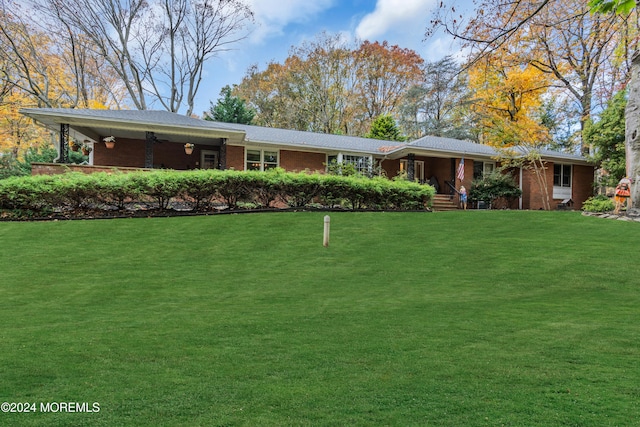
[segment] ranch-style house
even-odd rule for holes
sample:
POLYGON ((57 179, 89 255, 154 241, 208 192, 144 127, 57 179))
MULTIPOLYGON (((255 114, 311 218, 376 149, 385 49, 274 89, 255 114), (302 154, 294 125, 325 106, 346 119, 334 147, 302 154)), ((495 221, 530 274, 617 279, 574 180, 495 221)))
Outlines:
MULTIPOLYGON (((315 171, 324 173, 331 161, 350 163, 363 172, 378 164, 389 178, 405 172, 408 179, 435 185, 439 197, 455 200, 455 190, 464 184, 469 189, 473 180, 500 166, 500 153, 492 147, 468 141, 429 136, 408 142, 400 142, 208 121, 163 111, 34 108, 21 110, 21 113, 37 121, 59 134, 56 147, 61 155, 55 164, 34 164, 33 174, 60 173, 62 164, 66 163, 65 152, 70 140, 78 141, 92 148, 86 166, 67 166, 87 172, 110 170, 114 168, 168 168, 178 170, 205 168, 248 170, 263 170, 280 167, 288 171, 315 171), (107 145, 105 138, 116 143, 107 145)), ((584 201, 593 194, 594 166, 581 156, 553 151, 541 151, 546 168, 547 193, 551 199, 551 207, 580 209, 584 201)), ((533 172, 527 166, 510 169, 523 194, 511 209, 543 209, 543 194, 533 172)))

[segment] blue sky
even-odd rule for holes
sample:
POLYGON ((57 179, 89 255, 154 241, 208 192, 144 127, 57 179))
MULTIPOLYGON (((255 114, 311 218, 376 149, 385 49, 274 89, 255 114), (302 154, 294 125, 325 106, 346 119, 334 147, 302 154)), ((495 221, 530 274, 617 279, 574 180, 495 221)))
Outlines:
POLYGON ((196 100, 194 113, 200 115, 210 107, 210 101, 217 102, 221 87, 240 83, 247 69, 253 64, 257 64, 260 70, 264 70, 268 62, 273 61, 281 63, 287 58, 290 47, 299 45, 306 40, 312 40, 323 31, 342 34, 349 40, 387 41, 391 44, 414 50, 427 61, 436 61, 448 54, 456 53, 457 48, 451 39, 443 36, 432 37, 427 42, 423 41, 426 27, 429 23, 431 12, 441 0, 245 0, 255 13, 255 23, 248 38, 233 46, 233 50, 221 53, 207 64, 204 79, 196 100))

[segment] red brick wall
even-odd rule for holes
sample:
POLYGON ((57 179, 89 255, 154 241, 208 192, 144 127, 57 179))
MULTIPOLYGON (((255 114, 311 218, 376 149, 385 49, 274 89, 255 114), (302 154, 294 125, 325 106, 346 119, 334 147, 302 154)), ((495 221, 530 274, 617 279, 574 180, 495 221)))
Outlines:
POLYGON ((281 167, 288 171, 296 171, 298 172, 308 170, 314 172, 325 172, 326 154, 324 153, 316 153, 285 150, 280 150, 280 167, 281 167))
POLYGON ((87 173, 88 174, 98 172, 112 172, 116 170, 120 172, 141 171, 139 170, 149 171, 152 169, 121 167, 116 168, 108 166, 79 165, 69 164, 43 163, 32 163, 32 175, 52 175, 65 173, 70 171, 87 173))
POLYGON ((391 178, 395 177, 400 169, 400 160, 398 159, 396 160, 384 160, 381 165, 388 178, 391 178))
POLYGON ((239 146, 227 145, 226 152, 226 169, 243 170, 245 169, 244 146, 239 146))
MULTIPOLYGON (((523 171, 523 209, 538 210, 544 208, 544 198, 545 196, 536 178, 535 171, 525 168, 523 171)), ((553 163, 547 163, 544 173, 546 178, 548 195, 551 198, 553 194, 553 163)), ((550 206, 553 210, 555 206, 552 200, 550 206)))
POLYGON ((577 210, 582 209, 583 202, 588 198, 594 195, 594 167, 590 166, 582 166, 574 165, 573 169, 572 192, 572 198, 575 203, 573 208, 577 210))
POLYGON ((196 145, 191 155, 185 154, 184 144, 164 142, 160 143, 154 144, 154 167, 167 168, 178 170, 186 170, 199 168, 201 146, 196 145))
MULTIPOLYGON (((135 167, 145 167, 145 141, 119 138, 116 142, 114 149, 107 149, 104 143, 98 143, 94 144, 93 159, 93 164, 102 166, 135 167)), ((196 146, 192 154, 188 156, 184 150, 184 144, 167 142, 162 142, 154 144, 153 159, 153 164, 154 168, 167 168, 179 170, 185 170, 197 168, 200 160, 200 151, 202 147, 196 146)))
MULTIPOLYGON (((584 201, 593 194, 594 168, 591 166, 573 165, 572 188, 572 194, 571 198, 574 203, 571 209, 580 210, 584 201)), ((533 171, 525 169, 523 172, 523 209, 539 210, 544 207, 541 189, 537 182, 533 171)), ((553 173, 554 163, 549 162, 546 165, 545 177, 546 176, 548 192, 551 199, 550 206, 552 210, 556 209, 558 204, 562 202, 562 199, 553 199, 553 173)))
POLYGON ((425 161, 425 180, 428 182, 432 176, 435 176, 439 185, 439 192, 443 194, 449 194, 449 187, 445 183, 445 181, 451 181, 451 159, 447 158, 424 158, 420 157, 419 159, 425 161))
POLYGON ((107 149, 103 142, 94 144, 93 157, 93 162, 95 165, 108 166, 141 167, 145 167, 145 141, 118 138, 113 149, 107 149))

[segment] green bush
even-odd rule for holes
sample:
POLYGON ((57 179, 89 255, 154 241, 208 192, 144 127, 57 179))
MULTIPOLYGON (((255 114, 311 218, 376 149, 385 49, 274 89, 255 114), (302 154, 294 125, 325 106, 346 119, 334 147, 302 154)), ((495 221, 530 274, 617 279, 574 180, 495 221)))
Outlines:
POLYGON ((24 211, 29 211, 37 213, 50 210, 52 206, 60 203, 54 188, 56 180, 60 179, 56 176, 42 175, 34 176, 11 177, 0 181, 0 208, 5 209, 24 211))
POLYGON ((498 170, 486 175, 480 179, 474 180, 469 191, 469 199, 472 201, 484 201, 489 203, 494 208, 508 207, 513 200, 521 196, 522 192, 511 175, 505 174, 498 170))
POLYGON ((209 170, 195 170, 188 173, 183 177, 182 193, 181 195, 184 201, 189 201, 192 205, 193 209, 197 211, 208 208, 213 200, 219 196, 220 181, 216 176, 219 171, 207 169, 209 170))
POLYGON ((588 198, 583 204, 582 210, 588 212, 606 212, 613 211, 615 207, 615 204, 613 200, 604 195, 599 195, 597 196, 588 198))
POLYGON ((216 175, 219 185, 218 192, 229 209, 236 209, 239 202, 244 202, 248 201, 250 193, 249 188, 249 184, 251 180, 251 175, 241 171, 229 170, 216 175))
POLYGON ((264 172, 256 171, 247 171, 247 182, 249 193, 249 199, 253 200, 256 205, 267 208, 272 206, 275 201, 283 198, 283 178, 286 173, 283 168, 275 168, 264 172))
POLYGON ((184 192, 185 188, 185 176, 184 172, 170 171, 152 171, 132 174, 131 176, 140 192, 155 201, 159 209, 163 210, 167 209, 172 199, 184 192))
POLYGON ((0 181, 0 209, 37 215, 52 211, 74 211, 116 208, 122 210, 129 203, 144 203, 152 201, 159 210, 167 210, 174 199, 190 204, 193 210, 208 209, 214 200, 219 199, 231 209, 241 207, 270 207, 278 198, 293 207, 300 208, 319 202, 332 207, 338 204, 352 210, 371 209, 397 209, 420 210, 429 206, 435 190, 430 186, 404 181, 393 181, 380 177, 368 178, 357 175, 349 176, 325 175, 303 173, 288 173, 280 169, 268 172, 203 170, 189 171, 158 171, 125 173, 105 173, 87 174, 72 172, 59 175, 46 175, 8 178, 0 181))
POLYGON ((127 202, 134 201, 138 201, 141 195, 141 189, 135 184, 137 184, 132 178, 131 174, 125 174, 118 172, 111 174, 100 172, 92 175, 96 178, 96 185, 99 191, 99 201, 104 204, 109 206, 113 206, 120 210, 124 209, 127 202))
POLYGON ((282 193, 286 202, 292 207, 304 207, 311 203, 315 198, 319 196, 322 188, 320 175, 314 174, 310 174, 303 172, 298 173, 288 173, 283 175, 282 184, 282 193))

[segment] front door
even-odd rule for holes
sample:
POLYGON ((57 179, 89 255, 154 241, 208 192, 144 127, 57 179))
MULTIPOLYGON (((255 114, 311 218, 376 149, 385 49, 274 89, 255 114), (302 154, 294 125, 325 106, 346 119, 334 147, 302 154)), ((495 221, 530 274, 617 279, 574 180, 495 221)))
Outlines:
MULTIPOLYGON (((420 183, 424 183, 424 161, 420 161, 416 160, 414 163, 414 180, 420 183)), ((400 172, 407 171, 407 160, 400 160, 400 172)))
POLYGON ((201 169, 218 169, 218 152, 211 150, 201 150, 201 169))

